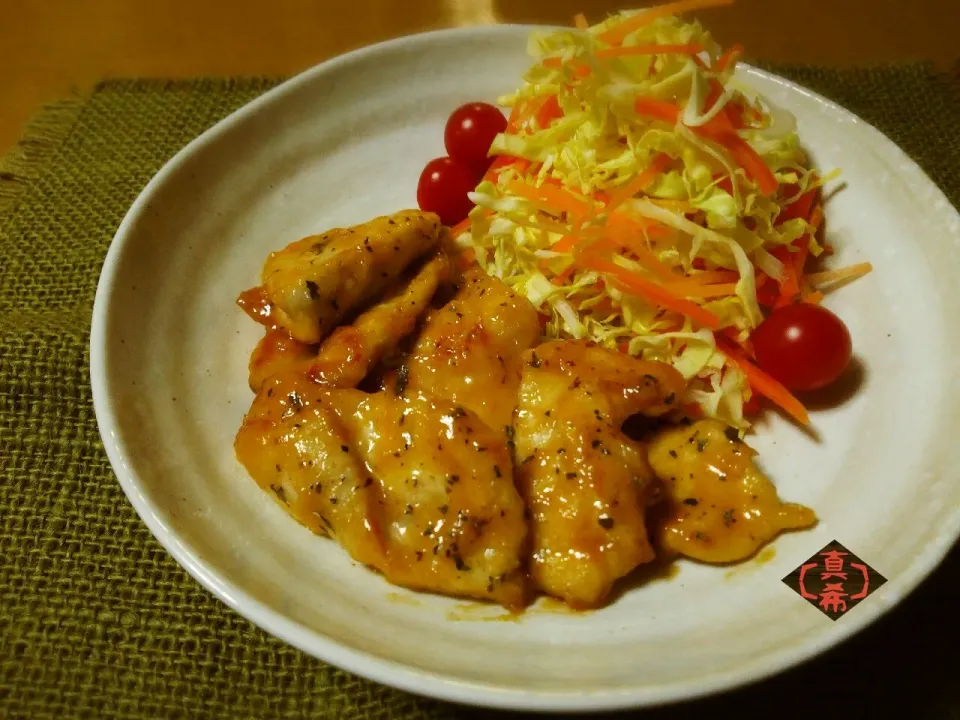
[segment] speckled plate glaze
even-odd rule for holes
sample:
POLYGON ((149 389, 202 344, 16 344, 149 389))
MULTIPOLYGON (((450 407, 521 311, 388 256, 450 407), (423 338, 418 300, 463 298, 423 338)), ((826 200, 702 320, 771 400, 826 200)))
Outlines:
POLYGON ((815 530, 783 536, 757 558, 734 570, 680 562, 672 576, 631 586, 602 611, 577 615, 541 603, 519 619, 501 622, 503 611, 395 588, 349 559, 338 547, 298 526, 255 486, 232 455, 232 440, 252 397, 246 385, 246 361, 261 331, 233 305, 237 292, 255 283, 266 253, 302 236, 415 205, 415 183, 426 160, 443 154, 442 127, 456 105, 511 91, 527 66, 524 41, 531 27, 500 27, 428 33, 374 46, 329 61, 285 83, 226 119, 186 147, 151 181, 120 226, 104 266, 96 298, 91 339, 91 370, 97 418, 110 460, 128 498, 160 542, 204 586, 251 621, 302 650, 361 675, 420 694, 480 705, 543 710, 606 709, 649 705, 715 692, 772 674, 823 651, 875 621, 916 586, 940 561, 960 532, 958 376, 953 365, 960 352, 955 269, 960 263, 960 219, 941 192, 898 148, 872 127, 816 94, 767 73, 745 68, 744 79, 797 115, 802 137, 820 168, 842 167, 847 186, 827 204, 827 232, 840 251, 836 263, 872 261, 876 272, 827 300, 849 325, 863 371, 859 389, 836 404, 812 412, 820 442, 774 416, 760 425, 754 443, 784 497, 813 507, 822 520, 815 530), (790 590, 780 579, 835 538, 888 578, 887 583, 835 623, 790 590))

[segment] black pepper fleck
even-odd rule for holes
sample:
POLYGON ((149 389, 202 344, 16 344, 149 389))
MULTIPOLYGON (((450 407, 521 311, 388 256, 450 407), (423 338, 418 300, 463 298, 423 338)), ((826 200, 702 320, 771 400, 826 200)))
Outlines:
POLYGON ((407 365, 403 363, 398 370, 395 385, 395 394, 399 396, 403 395, 408 384, 409 376, 409 369, 407 365))

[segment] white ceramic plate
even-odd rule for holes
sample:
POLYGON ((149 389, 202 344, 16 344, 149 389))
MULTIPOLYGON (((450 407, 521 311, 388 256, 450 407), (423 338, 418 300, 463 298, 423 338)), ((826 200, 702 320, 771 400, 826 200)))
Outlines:
POLYGON ((502 611, 400 590, 355 564, 333 543, 314 536, 286 516, 248 477, 232 454, 232 439, 252 398, 246 384, 246 361, 261 331, 233 305, 238 292, 255 283, 266 253, 302 236, 415 205, 415 184, 426 160, 443 154, 442 131, 447 114, 462 101, 493 98, 513 89, 529 60, 524 56, 526 26, 434 32, 367 48, 323 64, 262 96, 191 143, 153 179, 122 222, 107 258, 96 297, 91 342, 91 367, 96 413, 107 452, 126 494, 157 538, 194 577, 231 607, 273 634, 319 658, 383 683, 455 701, 523 709, 600 709, 647 705, 714 692, 771 674, 823 651, 878 618, 920 582, 939 562, 960 532, 958 378, 954 366, 960 350, 955 269, 960 261, 960 220, 941 192, 900 150, 869 125, 813 93, 758 70, 744 70, 749 82, 798 116, 801 134, 821 168, 842 167, 848 187, 829 203, 826 220, 842 264, 870 259, 876 272, 828 300, 849 325, 866 372, 862 387, 842 404, 812 414, 824 440, 819 444, 774 417, 754 440, 783 497, 814 507, 822 521, 814 531, 780 537, 772 560, 748 563, 736 572, 681 562, 678 576, 632 589, 603 611, 580 615, 535 608, 516 622, 488 622, 502 611), (835 538, 888 578, 887 584, 834 623, 780 582, 782 577, 835 538))

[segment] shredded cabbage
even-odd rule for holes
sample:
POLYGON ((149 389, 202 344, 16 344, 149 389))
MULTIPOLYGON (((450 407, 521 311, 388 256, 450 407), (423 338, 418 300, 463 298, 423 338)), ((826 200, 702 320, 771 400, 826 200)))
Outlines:
POLYGON ((545 317, 545 333, 550 337, 585 338, 639 357, 671 363, 689 383, 684 400, 706 415, 742 429, 748 427, 743 408, 752 391, 745 375, 718 347, 714 334, 722 330, 730 341, 744 342, 763 318, 756 277, 779 286, 788 277, 783 251, 822 253, 811 218, 790 212, 793 204, 834 177, 811 168, 798 140, 796 120, 787 110, 759 96, 735 77, 736 64, 698 23, 662 16, 627 34, 619 45, 607 45, 602 35, 637 13, 627 10, 585 30, 536 31, 529 37, 528 50, 534 61, 516 92, 499 98, 512 112, 511 127, 495 139, 489 152, 504 161, 475 188, 469 229, 456 239, 459 246, 474 248, 479 265, 526 297, 545 317), (588 258, 602 256, 642 282, 625 284, 592 269, 588 258), (643 283, 656 283, 681 302, 676 304, 643 295, 643 283), (765 188, 756 165, 742 161, 745 152, 758 159, 769 173, 765 188), (650 45, 680 46, 668 52, 642 53, 650 45), (705 314, 690 318, 689 302, 698 305, 705 314))

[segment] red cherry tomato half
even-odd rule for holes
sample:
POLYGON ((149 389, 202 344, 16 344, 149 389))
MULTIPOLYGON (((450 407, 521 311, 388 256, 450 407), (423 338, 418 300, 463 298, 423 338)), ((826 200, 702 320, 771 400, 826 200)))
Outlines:
POLYGON ((487 103, 475 102, 463 105, 453 112, 447 122, 444 135, 445 146, 449 156, 464 162, 474 169, 478 176, 482 175, 490 165, 491 159, 487 155, 495 136, 506 129, 507 120, 498 108, 487 103))
POLYGON ((466 218, 473 205, 466 194, 474 190, 477 184, 477 179, 472 170, 465 164, 448 156, 431 160, 422 171, 416 192, 420 210, 437 213, 445 226, 453 226, 466 218))
POLYGON ((775 310, 755 329, 751 337, 758 365, 790 390, 796 392, 806 392, 820 389, 829 385, 839 378, 850 362, 852 351, 851 337, 846 326, 835 314, 824 308, 806 303, 798 303, 775 310))

